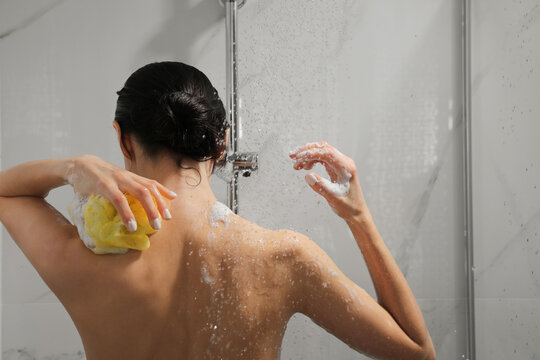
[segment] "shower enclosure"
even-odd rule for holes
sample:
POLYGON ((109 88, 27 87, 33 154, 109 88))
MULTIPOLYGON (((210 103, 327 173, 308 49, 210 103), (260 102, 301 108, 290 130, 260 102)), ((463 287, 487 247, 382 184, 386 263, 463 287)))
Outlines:
MULTIPOLYGON (((324 249, 347 276, 374 295, 373 287, 360 253, 346 225, 306 184, 301 173, 293 170, 287 152, 306 142, 325 140, 355 160, 365 198, 383 238, 407 278, 425 316, 439 359, 529 359, 539 358, 540 274, 540 183, 539 149, 535 136, 539 131, 540 57, 539 1, 527 0, 510 5, 501 0, 424 0, 398 1, 342 0, 269 0, 223 1, 225 8, 215 0, 115 0, 53 0, 31 1, 4 0, 0 5, 0 160, 3 168, 28 160, 92 153, 120 166, 122 159, 111 124, 117 92, 131 71, 151 61, 176 60, 192 64, 207 74, 228 106, 235 127, 228 160, 240 172, 227 182, 215 177, 212 184, 218 197, 248 219, 270 229, 288 228, 307 234, 324 249), (225 41, 237 27, 235 40, 225 41)), ((2 228, 1 279, 1 359, 84 359, 82 345, 70 318, 2 228)), ((289 323, 283 343, 282 359, 365 359, 299 313, 289 323)), ((48 200, 64 214, 73 192, 68 187, 53 191, 48 200)), ((313 170, 324 175, 322 166, 313 170)))
MULTIPOLYGON (((245 182, 234 175, 229 183, 229 206, 237 210, 238 186, 242 197, 240 214, 268 227, 277 228, 290 221, 292 227, 310 235, 333 257, 342 258, 348 275, 360 283, 371 286, 367 270, 359 267, 360 255, 343 222, 332 214, 308 188, 287 162, 287 151, 304 142, 325 139, 359 161, 361 182, 367 193, 368 204, 374 212, 390 246, 397 250, 396 256, 410 282, 418 281, 417 295, 425 314, 433 309, 432 318, 425 321, 451 321, 445 325, 455 331, 454 337, 442 352, 442 356, 474 358, 474 311, 472 273, 472 238, 468 236, 470 224, 470 143, 468 78, 469 74, 467 17, 469 9, 465 2, 432 6, 439 11, 438 17, 427 16, 423 25, 416 8, 412 11, 394 4, 370 6, 355 2, 316 2, 316 11, 302 3, 278 2, 268 9, 260 2, 238 14, 237 0, 225 0, 227 72, 227 101, 234 136, 231 140, 236 151, 239 147, 261 152, 261 169, 245 182), (394 31, 379 32, 383 39, 373 39, 375 28, 353 22, 356 17, 370 18, 379 28, 385 21, 396 21, 391 12, 404 17, 398 21, 409 21, 406 16, 417 17, 417 28, 395 26, 394 31), (244 108, 241 112, 249 124, 241 135, 236 130, 240 125, 237 99, 242 97, 244 108), (432 198, 453 193, 450 206, 440 209, 432 198), (418 32, 435 20, 438 31, 418 39, 418 32), (283 9, 304 19, 302 23, 281 21, 283 9), (441 225, 450 228, 440 234, 430 223, 429 216, 440 217, 441 225), (250 19, 246 28, 238 33, 238 22, 245 18, 250 19), (441 114, 448 122, 440 125, 441 114), (368 45, 368 51, 361 51, 361 45, 368 45), (266 49, 267 53, 258 56, 254 54, 266 49), (287 130, 287 134, 280 134, 279 128, 287 130)), ((297 314, 289 324, 288 333, 294 344, 285 343, 283 358, 328 358, 334 355, 357 357, 354 353, 327 335, 303 316, 297 314)), ((435 343, 442 344, 442 329, 432 330, 435 343)))

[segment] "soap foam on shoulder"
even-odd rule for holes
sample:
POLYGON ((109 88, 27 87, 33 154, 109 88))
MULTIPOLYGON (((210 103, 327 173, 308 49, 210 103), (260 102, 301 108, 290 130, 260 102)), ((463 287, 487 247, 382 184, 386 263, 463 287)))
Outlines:
POLYGON ((208 219, 212 227, 217 227, 221 221, 227 228, 230 224, 230 220, 229 215, 233 213, 227 206, 217 200, 212 206, 208 214, 208 219))

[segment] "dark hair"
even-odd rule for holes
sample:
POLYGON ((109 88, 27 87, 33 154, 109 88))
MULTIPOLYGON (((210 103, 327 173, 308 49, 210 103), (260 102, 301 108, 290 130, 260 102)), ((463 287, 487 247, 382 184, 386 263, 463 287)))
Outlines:
POLYGON ((123 88, 117 92, 118 96, 115 119, 119 123, 122 133, 132 133, 149 156, 155 156, 164 151, 168 151, 177 157, 177 161, 180 168, 183 157, 188 157, 198 161, 217 159, 225 149, 225 133, 227 126, 225 110, 216 90, 206 76, 196 68, 179 62, 159 62, 146 65, 134 72, 127 80, 123 88))

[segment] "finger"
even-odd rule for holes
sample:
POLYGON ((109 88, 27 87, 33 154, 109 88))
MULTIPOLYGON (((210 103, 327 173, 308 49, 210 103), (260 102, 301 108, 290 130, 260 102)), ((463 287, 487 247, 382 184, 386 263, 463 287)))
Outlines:
POLYGON ((300 151, 299 150, 303 147, 301 146, 297 146, 297 147, 289 152, 289 157, 294 158, 296 153, 300 151))
POLYGON ((334 162, 341 163, 345 161, 347 157, 336 148, 329 144, 325 142, 320 142, 316 143, 312 143, 307 146, 294 155, 297 157, 303 157, 305 153, 309 154, 318 155, 326 159, 330 162, 334 162))
POLYGON ((146 185, 149 189, 157 204, 158 209, 160 213, 163 218, 168 220, 171 219, 171 215, 166 203, 162 196, 162 195, 158 190, 157 186, 157 182, 152 181, 146 185))
POLYGON ((163 196, 169 199, 173 199, 178 196, 175 192, 169 189, 157 181, 146 178, 141 176, 135 175, 135 176, 134 180, 139 183, 142 184, 148 184, 149 182, 156 186, 159 193, 163 196))
POLYGON ((328 200, 331 198, 331 194, 328 190, 325 181, 328 182, 328 180, 321 177, 317 174, 313 173, 308 173, 305 177, 306 182, 307 182, 312 189, 328 200))
POLYGON ((314 165, 315 163, 319 163, 324 164, 325 160, 319 159, 313 159, 306 157, 299 157, 295 159, 295 161, 294 168, 298 170, 299 169, 304 168, 309 165, 314 165))
POLYGON ((307 161, 296 161, 293 167, 295 170, 306 169, 308 169, 308 167, 313 166, 318 162, 321 162, 316 160, 314 161, 309 161, 305 160, 307 161))
POLYGON ((128 230, 132 232, 137 229, 137 223, 126 198, 119 188, 114 189, 109 192, 106 197, 113 205, 116 209, 122 221, 128 230))
POLYGON ((320 156, 311 154, 311 155, 296 158, 296 162, 293 166, 296 170, 303 169, 310 170, 316 163, 320 163, 324 165, 327 171, 331 175, 337 175, 336 167, 337 169, 340 164, 336 164, 336 160, 326 156, 320 156))
POLYGON ((134 196, 139 200, 145 211, 147 215, 149 222, 154 229, 159 230, 161 227, 161 222, 159 218, 159 213, 155 203, 152 196, 149 188, 139 183, 135 183, 128 192, 134 196))
POLYGON ((160 194, 171 200, 177 197, 177 194, 173 191, 169 189, 160 183, 156 181, 155 184, 160 194))
POLYGON ((332 182, 334 182, 338 181, 338 175, 334 170, 332 167, 325 163, 322 164, 324 165, 326 170, 329 175, 332 182))
POLYGON ((322 149, 330 147, 331 148, 332 146, 328 144, 328 143, 324 141, 319 141, 321 142, 316 142, 308 143, 304 145, 298 147, 292 151, 291 150, 290 157, 292 158, 297 157, 299 153, 309 150, 318 149, 322 149))
POLYGON ((318 149, 312 149, 299 153, 296 159, 295 169, 299 169, 304 167, 314 161, 322 163, 325 167, 333 182, 338 181, 338 179, 347 175, 348 173, 344 156, 340 159, 336 149, 324 149, 322 152, 318 149))
POLYGON ((332 182, 334 182, 338 181, 338 174, 331 165, 330 165, 324 161, 320 160, 315 160, 311 161, 298 159, 296 163, 292 166, 296 170, 304 169, 305 170, 311 170, 315 164, 320 163, 324 166, 326 170, 329 175, 332 182))
POLYGON ((320 141, 322 142, 317 142, 307 143, 303 145, 297 147, 293 150, 290 152, 290 156, 293 157, 300 152, 304 151, 311 148, 318 147, 323 147, 325 143, 325 142, 320 141))
POLYGON ((341 162, 344 156, 336 149, 330 145, 324 142, 320 143, 312 143, 300 148, 299 152, 294 154, 294 159, 298 162, 307 162, 317 160, 323 161, 333 166, 341 162))
POLYGON ((329 163, 329 164, 337 162, 337 153, 333 149, 329 148, 311 148, 297 153, 295 158, 297 162, 307 162, 315 160, 323 161, 329 163))

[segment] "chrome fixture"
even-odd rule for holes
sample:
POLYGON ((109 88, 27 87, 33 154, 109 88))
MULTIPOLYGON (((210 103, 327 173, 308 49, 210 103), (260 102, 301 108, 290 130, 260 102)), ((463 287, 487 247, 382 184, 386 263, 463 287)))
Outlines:
MULTIPOLYGON (((239 0, 235 2, 237 2, 237 6, 239 10, 244 4, 245 4, 246 0, 239 0)), ((233 2, 229 0, 218 0, 219 3, 223 6, 225 6, 225 2, 233 2)))
POLYGON ((233 163, 233 172, 238 173, 245 177, 249 177, 254 170, 255 172, 258 168, 258 154, 253 152, 248 152, 244 153, 235 153, 228 157, 229 161, 233 163))
POLYGON ((228 179, 228 204, 230 209, 236 214, 238 213, 238 175, 241 174, 245 177, 249 177, 252 173, 258 169, 258 154, 254 153, 242 153, 238 152, 238 140, 240 124, 240 120, 238 114, 238 71, 237 52, 238 30, 238 9, 245 4, 245 0, 218 0, 225 7, 226 19, 226 99, 226 104, 227 114, 230 125, 229 139, 226 158, 224 160, 230 168, 232 172, 228 179))

